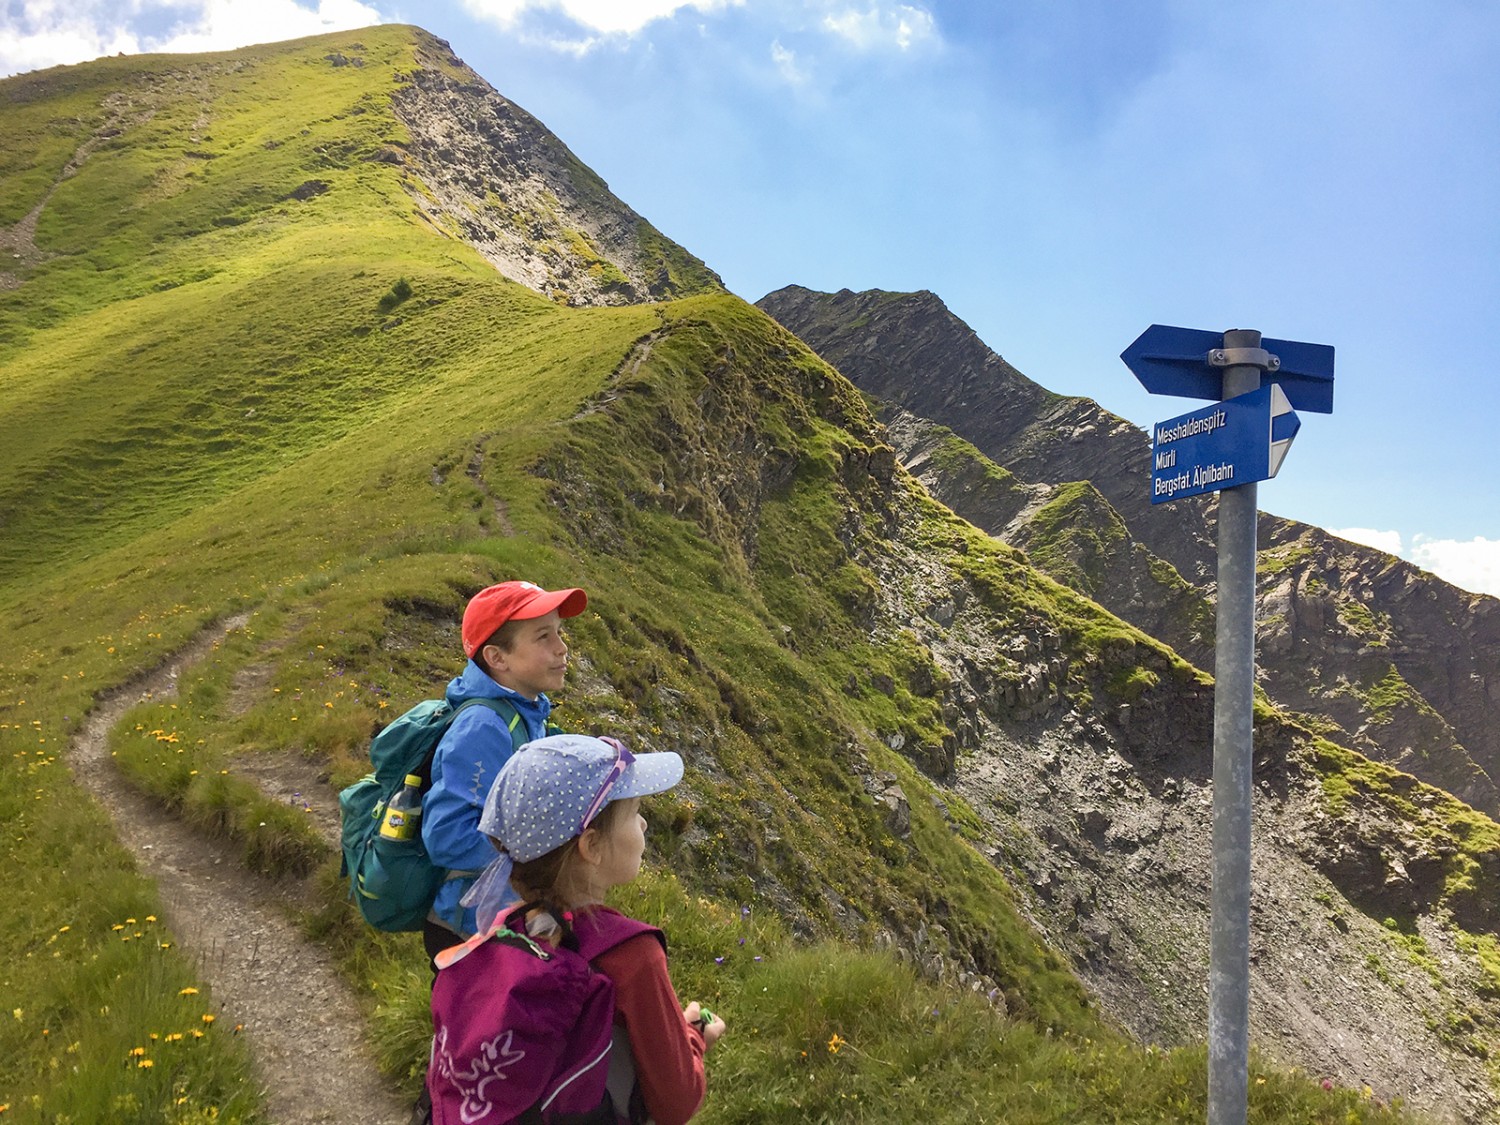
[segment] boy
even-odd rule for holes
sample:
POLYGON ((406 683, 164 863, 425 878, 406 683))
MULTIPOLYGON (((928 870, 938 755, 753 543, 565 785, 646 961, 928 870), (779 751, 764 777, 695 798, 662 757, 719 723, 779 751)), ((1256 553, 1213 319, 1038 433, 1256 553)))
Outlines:
POLYGON ((480 814, 499 771, 517 747, 549 733, 548 719, 552 704, 545 692, 562 689, 569 651, 562 634, 562 620, 579 615, 588 603, 583 589, 550 592, 530 582, 506 581, 483 589, 470 600, 463 615, 461 637, 468 665, 447 687, 446 698, 455 707, 472 698, 501 699, 514 710, 517 722, 486 706, 469 707, 454 720, 434 752, 431 787, 423 801, 422 840, 433 864, 451 870, 438 892, 424 928, 424 945, 430 958, 474 933, 477 927, 474 912, 459 903, 476 876, 495 858, 494 847, 479 830, 480 814))

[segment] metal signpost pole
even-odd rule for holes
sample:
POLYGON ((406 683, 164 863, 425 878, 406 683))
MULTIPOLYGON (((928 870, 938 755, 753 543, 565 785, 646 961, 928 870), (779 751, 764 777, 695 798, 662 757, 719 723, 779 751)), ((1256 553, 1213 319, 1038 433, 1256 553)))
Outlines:
MULTIPOLYGON (((1210 960, 1208 1100, 1208 1125, 1244 1125, 1248 1111, 1248 1035, 1251 872, 1251 816, 1253 745, 1254 627, 1257 514, 1257 483, 1253 482, 1218 492, 1218 567, 1215 662, 1212 917, 1210 960)), ((1223 400, 1258 390, 1269 358, 1261 348, 1261 332, 1253 330, 1225 331, 1223 351, 1210 354, 1210 363, 1223 364, 1223 400)))
POLYGON ((1217 402, 1155 425, 1152 448, 1151 503, 1158 504, 1218 490, 1218 578, 1215 669, 1211 941, 1210 945, 1208 1125, 1246 1125, 1248 1111, 1249 999, 1255 587, 1258 480, 1275 478, 1300 424, 1294 411, 1333 412, 1334 349, 1327 345, 1263 338, 1258 330, 1232 330, 1224 333, 1152 324, 1120 356, 1148 392, 1217 402), (1272 384, 1262 394, 1262 372, 1272 384))

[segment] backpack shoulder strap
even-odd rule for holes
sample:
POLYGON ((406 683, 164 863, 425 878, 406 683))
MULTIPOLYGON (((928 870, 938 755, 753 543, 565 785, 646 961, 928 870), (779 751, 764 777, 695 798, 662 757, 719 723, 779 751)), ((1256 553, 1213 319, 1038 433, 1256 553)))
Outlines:
POLYGON ((665 934, 658 928, 606 908, 582 913, 574 924, 574 932, 577 937, 580 955, 591 963, 597 958, 643 932, 651 934, 661 943, 664 952, 668 949, 665 934))
POLYGON ((522 720, 520 713, 514 705, 504 699, 479 697, 466 700, 450 713, 449 720, 450 725, 460 712, 472 706, 483 706, 493 711, 502 718, 510 717, 506 727, 513 733, 522 720))
MULTIPOLYGON (((497 698, 473 698, 467 700, 451 713, 450 722, 462 709, 475 705, 483 705, 494 711, 503 718, 509 717, 507 726, 513 737, 518 726, 522 725, 522 717, 518 709, 508 700, 497 698)), ((552 720, 550 716, 543 723, 544 735, 549 736, 565 733, 565 728, 552 720)))
POLYGON ((465 701, 447 713, 442 722, 441 732, 430 745, 417 768, 406 772, 416 773, 421 779, 421 789, 425 792, 431 785, 434 758, 442 738, 460 713, 471 706, 483 706, 493 711, 504 720, 509 713, 508 728, 514 738, 514 730, 521 722, 520 713, 509 703, 500 699, 473 698, 465 701))

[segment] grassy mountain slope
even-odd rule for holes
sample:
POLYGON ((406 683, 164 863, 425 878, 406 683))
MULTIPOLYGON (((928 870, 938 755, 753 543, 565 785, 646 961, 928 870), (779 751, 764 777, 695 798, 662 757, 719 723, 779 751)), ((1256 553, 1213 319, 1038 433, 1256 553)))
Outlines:
MULTIPOLYGON (((209 1033, 177 1067, 141 1068, 133 1047, 179 1025, 183 999, 203 982, 172 940, 139 939, 156 902, 59 756, 96 697, 159 663, 207 624, 241 611, 250 617, 170 701, 142 701, 113 732, 114 755, 129 779, 192 822, 240 841, 253 868, 321 874, 325 906, 306 921, 381 1004, 372 1014, 398 1078, 422 1059, 423 956, 413 940, 376 938, 354 922, 333 877, 337 861, 298 818, 238 781, 241 761, 285 750, 316 759, 336 786, 358 773, 370 729, 457 670, 456 622, 466 594, 505 575, 585 585, 592 608, 572 629, 578 665, 562 704, 570 726, 618 731, 642 749, 680 748, 691 765, 685 786, 650 807, 656 875, 635 892, 672 933, 680 978, 733 1013, 738 1031, 718 1052, 709 1120, 973 1119, 993 1110, 1012 1120, 1192 1120, 1202 1117, 1202 1052, 1144 1051, 1119 1034, 1029 920, 1003 869, 977 850, 985 819, 945 782, 966 739, 945 667, 919 633, 956 596, 1007 639, 1046 634, 1068 693, 1121 691, 1135 669, 1171 691, 1198 692, 1198 672, 942 509, 903 473, 858 392, 799 343, 739 299, 713 292, 660 305, 572 308, 506 279, 413 203, 410 166, 386 157, 407 140, 392 104, 436 41, 414 29, 388 27, 217 56, 117 59, 2 82, 0 218, 16 251, 0 301, 0 634, 0 742, 14 767, 0 776, 10 903, 0 933, 14 1018, 0 1023, 0 1101, 22 1120, 253 1120, 245 1042, 209 1033), (764 951, 760 963, 735 953, 736 934, 764 951)), ((1390 1120, 1371 1100, 1266 1069, 1253 1090, 1256 1121, 1390 1120)), ((989 669, 1002 696, 1025 670, 998 658, 989 669)))
POLYGON ((1184 580, 1172 565, 1135 540, 1108 501, 1087 481, 1047 484, 1028 483, 992 461, 946 427, 898 410, 889 411, 888 428, 905 464, 931 494, 974 525, 1025 551, 1030 561, 1050 577, 1105 605, 1129 605, 1128 620, 1200 667, 1212 666, 1214 615, 1211 599, 1184 580))

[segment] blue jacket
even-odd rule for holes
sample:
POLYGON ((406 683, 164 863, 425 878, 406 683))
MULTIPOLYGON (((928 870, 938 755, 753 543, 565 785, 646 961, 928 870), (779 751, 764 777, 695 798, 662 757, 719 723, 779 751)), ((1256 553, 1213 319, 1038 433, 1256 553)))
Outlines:
POLYGON ((533 700, 500 685, 472 660, 446 689, 446 699, 455 707, 472 698, 503 699, 514 707, 521 720, 514 732, 507 728, 508 718, 487 707, 469 707, 454 720, 435 750, 432 768, 432 784, 423 801, 422 840, 433 864, 450 869, 450 876, 439 888, 430 918, 466 937, 478 929, 473 911, 462 907, 459 900, 497 853, 490 839, 477 830, 483 805, 499 771, 518 746, 545 735, 551 703, 544 694, 533 700))

